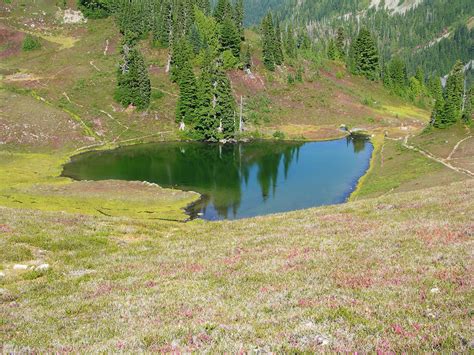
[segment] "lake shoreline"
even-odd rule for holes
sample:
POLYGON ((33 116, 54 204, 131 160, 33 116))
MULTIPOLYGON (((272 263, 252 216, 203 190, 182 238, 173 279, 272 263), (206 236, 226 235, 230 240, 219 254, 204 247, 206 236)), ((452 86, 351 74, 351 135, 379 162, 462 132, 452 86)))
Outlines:
POLYGON ((86 180, 97 181, 118 180, 148 182, 164 188, 188 192, 197 192, 199 197, 180 209, 188 216, 188 220, 199 219, 211 220, 248 218, 254 216, 278 213, 347 202, 359 181, 369 169, 374 147, 368 135, 347 135, 343 138, 322 141, 257 139, 231 142, 227 144, 195 141, 171 141, 120 146, 110 149, 91 150, 70 157, 69 162, 63 165, 62 177, 66 177, 75 181, 86 180), (223 180, 219 175, 214 176, 213 169, 220 169, 221 162, 236 159, 253 164, 257 163, 246 160, 245 155, 250 154, 251 159, 266 154, 282 154, 283 150, 292 149, 312 144, 305 156, 314 158, 304 158, 299 164, 315 171, 310 179, 300 180, 296 169, 292 175, 289 186, 285 180, 278 183, 282 192, 286 194, 294 188, 296 193, 302 189, 308 192, 312 191, 310 195, 304 194, 299 198, 292 193, 286 197, 271 197, 272 202, 266 201, 266 192, 261 190, 264 200, 260 202, 254 200, 250 205, 243 201, 258 194, 253 186, 251 196, 248 189, 238 190, 245 194, 237 199, 243 198, 238 213, 231 216, 221 210, 227 202, 220 201, 214 206, 216 202, 214 194, 226 191, 228 182, 223 181, 208 191, 207 183, 195 185, 192 179, 183 174, 184 165, 193 171, 201 171, 199 181, 206 181, 212 185, 213 179, 223 180), (210 157, 216 155, 216 166, 211 162, 210 173, 202 175, 207 169, 194 159, 199 156, 206 157, 211 152, 210 157), (335 180, 346 185, 333 189, 339 183, 330 178, 331 171, 341 178, 335 180), (167 168, 166 158, 176 155, 172 165, 167 168), (363 150, 366 145, 363 161, 354 155, 363 150), (337 159, 328 165, 329 170, 323 174, 319 169, 324 167, 333 159, 337 159), (180 172, 168 176, 170 170, 180 172), (243 156, 235 158, 236 152, 243 156), (348 172, 341 175, 341 169, 348 172), (318 152, 314 157, 311 151, 318 152), (152 156, 154 163, 148 161, 152 156))

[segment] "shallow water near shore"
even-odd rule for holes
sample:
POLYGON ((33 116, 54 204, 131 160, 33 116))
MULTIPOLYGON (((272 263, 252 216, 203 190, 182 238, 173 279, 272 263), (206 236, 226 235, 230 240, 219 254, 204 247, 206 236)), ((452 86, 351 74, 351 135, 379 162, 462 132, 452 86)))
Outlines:
POLYGON ((202 195, 201 199, 187 208, 190 217, 210 220, 237 219, 345 202, 356 186, 359 179, 368 169, 373 148, 372 144, 365 138, 348 137, 339 140, 314 142, 259 141, 226 145, 189 142, 173 142, 139 145, 119 148, 114 150, 90 152, 73 157, 70 162, 64 166, 63 175, 78 180, 111 180, 145 181, 165 187, 198 192, 202 195))

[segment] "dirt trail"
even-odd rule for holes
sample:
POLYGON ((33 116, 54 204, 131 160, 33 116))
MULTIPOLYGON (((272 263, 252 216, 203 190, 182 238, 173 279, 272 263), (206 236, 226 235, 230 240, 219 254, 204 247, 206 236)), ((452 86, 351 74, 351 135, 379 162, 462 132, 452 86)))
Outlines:
POLYGON ((461 144, 465 141, 471 138, 473 138, 473 136, 469 136, 459 141, 455 146, 449 155, 446 160, 451 160, 452 157, 461 144))
MULTIPOLYGON (((421 149, 408 144, 409 135, 407 135, 403 140, 403 141, 402 145, 406 148, 412 150, 421 154, 430 159, 440 163, 452 170, 457 172, 462 173, 471 177, 474 177, 474 173, 469 170, 462 168, 456 167, 446 161, 450 159, 445 159, 437 157, 432 154, 421 149)), ((468 138, 472 137, 468 137, 457 143, 452 152, 453 153, 462 142, 468 138)))

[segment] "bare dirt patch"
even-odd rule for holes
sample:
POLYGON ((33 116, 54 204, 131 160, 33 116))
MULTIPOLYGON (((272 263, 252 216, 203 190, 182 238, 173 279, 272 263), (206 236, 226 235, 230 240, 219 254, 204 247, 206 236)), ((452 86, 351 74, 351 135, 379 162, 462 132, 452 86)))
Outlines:
POLYGON ((0 58, 4 58, 12 56, 21 52, 22 43, 25 36, 25 34, 19 31, 14 30, 0 23, 0 58))

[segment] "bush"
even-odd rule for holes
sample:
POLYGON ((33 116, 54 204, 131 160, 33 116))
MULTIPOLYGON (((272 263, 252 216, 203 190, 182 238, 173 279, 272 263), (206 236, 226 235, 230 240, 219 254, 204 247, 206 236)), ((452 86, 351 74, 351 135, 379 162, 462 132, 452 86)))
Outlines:
POLYGON ((33 36, 29 34, 28 34, 23 41, 22 47, 23 51, 29 51, 36 50, 41 48, 41 43, 39 39, 39 38, 33 36))
POLYGON ((223 67, 226 71, 227 70, 236 68, 239 64, 239 59, 234 56, 231 50, 226 50, 222 53, 223 67))
POLYGON ((84 16, 88 18, 95 19, 105 18, 109 16, 110 12, 109 0, 78 0, 77 3, 79 9, 83 12, 84 16))
POLYGON ((280 131, 276 131, 275 133, 274 131, 273 138, 278 139, 283 139, 285 138, 285 134, 284 133, 280 131))

